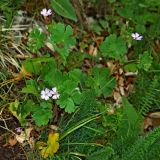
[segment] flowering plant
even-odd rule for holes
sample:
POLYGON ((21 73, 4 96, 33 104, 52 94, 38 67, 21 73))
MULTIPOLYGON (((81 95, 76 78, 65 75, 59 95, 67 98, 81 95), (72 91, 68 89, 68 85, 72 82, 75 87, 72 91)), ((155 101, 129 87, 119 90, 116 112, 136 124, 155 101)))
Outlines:
POLYGON ((45 8, 40 12, 42 16, 43 15, 45 17, 52 15, 52 10, 50 9, 46 10, 48 9, 45 8))
POLYGON ((131 35, 133 39, 139 41, 143 39, 143 35, 142 37, 139 33, 132 33, 131 35))
POLYGON ((60 95, 58 94, 57 89, 55 86, 54 89, 53 87, 50 91, 47 87, 46 89, 41 91, 41 99, 48 100, 49 100, 50 96, 53 100, 59 99, 60 95))

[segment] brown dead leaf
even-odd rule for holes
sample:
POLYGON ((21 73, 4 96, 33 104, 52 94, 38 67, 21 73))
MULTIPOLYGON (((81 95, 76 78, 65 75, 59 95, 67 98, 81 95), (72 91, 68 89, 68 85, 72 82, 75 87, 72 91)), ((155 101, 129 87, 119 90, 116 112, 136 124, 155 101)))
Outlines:
POLYGON ((89 49, 88 54, 95 56, 96 56, 98 51, 97 47, 95 47, 92 43, 90 46, 89 44, 89 49))
POLYGON ((147 113, 147 115, 144 120, 143 129, 145 133, 146 133, 154 129, 155 128, 159 127, 160 125, 160 112, 151 112, 147 113))
POLYGON ((98 52, 98 51, 97 47, 95 47, 93 51, 93 54, 91 55, 96 56, 98 52))
POLYGON ((127 85, 126 89, 128 92, 129 93, 133 93, 134 91, 134 85, 132 84, 128 84, 128 87, 127 85))
POLYGON ((116 101, 116 104, 120 104, 122 101, 122 97, 119 92, 115 91, 113 93, 114 100, 116 101))
POLYGON ((26 135, 23 130, 20 135, 16 134, 16 138, 19 143, 23 143, 26 139, 26 138, 25 134, 26 135))
POLYGON ((49 126, 53 131, 57 131, 58 130, 58 126, 56 125, 51 125, 49 126))
POLYGON ((137 71, 135 72, 127 72, 126 71, 125 76, 135 76, 139 73, 137 71))
POLYGON ((109 61, 107 63, 108 68, 111 70, 111 74, 113 74, 116 66, 114 63, 115 62, 109 61))
POLYGON ((113 115, 115 113, 115 109, 114 108, 110 108, 108 111, 108 115, 113 115))
POLYGON ((123 72, 123 69, 121 67, 119 70, 119 71, 120 76, 123 72))
POLYGON ((89 45, 89 49, 88 53, 91 55, 93 54, 94 46, 95 45, 89 45))
POLYGON ((17 139, 14 137, 10 137, 8 141, 9 145, 12 146, 16 145, 17 143, 17 139))
POLYGON ((24 77, 31 77, 33 75, 27 71, 24 67, 23 65, 21 69, 21 70, 14 78, 15 81, 19 81, 24 77))
POLYGON ((123 77, 119 77, 118 82, 119 87, 120 86, 124 86, 124 78, 123 77))
POLYGON ((119 86, 120 93, 122 96, 126 96, 125 95, 124 87, 123 86, 119 86))
POLYGON ((31 148, 34 147, 34 141, 33 137, 30 137, 30 134, 33 129, 32 127, 28 128, 27 127, 26 131, 22 131, 20 135, 16 134, 16 138, 19 143, 23 144, 24 141, 27 141, 31 148))

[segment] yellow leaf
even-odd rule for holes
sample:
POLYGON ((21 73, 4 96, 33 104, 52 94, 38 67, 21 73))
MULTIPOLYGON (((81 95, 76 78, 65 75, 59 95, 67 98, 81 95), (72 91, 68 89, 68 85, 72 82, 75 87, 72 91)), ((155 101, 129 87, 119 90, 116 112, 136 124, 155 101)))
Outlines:
POLYGON ((21 120, 21 116, 17 114, 17 110, 19 105, 19 101, 17 100, 14 101, 16 102, 11 102, 9 106, 9 110, 13 115, 14 116, 20 121, 21 120))
POLYGON ((14 80, 18 81, 22 79, 24 77, 31 77, 33 75, 27 71, 24 67, 23 65, 21 69, 21 70, 14 78, 14 80))
POLYGON ((38 141, 37 143, 38 147, 40 150, 47 146, 47 143, 46 142, 38 141))
POLYGON ((53 156, 55 152, 56 153, 58 151, 59 147, 59 142, 58 144, 59 137, 59 133, 50 133, 48 137, 47 145, 45 148, 44 145, 46 143, 40 142, 39 143, 39 149, 41 149, 41 154, 43 158, 47 158, 49 156, 53 156))
POLYGON ((22 66, 20 74, 21 73, 23 75, 27 77, 31 77, 32 75, 32 74, 28 72, 24 66, 22 66))

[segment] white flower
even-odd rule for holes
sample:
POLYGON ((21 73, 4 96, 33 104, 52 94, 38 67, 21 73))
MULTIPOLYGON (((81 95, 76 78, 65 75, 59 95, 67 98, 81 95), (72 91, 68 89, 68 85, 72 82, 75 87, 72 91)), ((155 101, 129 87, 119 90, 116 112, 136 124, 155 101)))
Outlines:
POLYGON ((49 100, 50 97, 52 97, 52 99, 57 100, 55 99, 59 99, 60 95, 57 91, 57 88, 55 87, 51 89, 51 90, 47 88, 46 89, 41 91, 41 99, 48 100, 49 100))
POLYGON ((53 100, 58 99, 59 99, 60 95, 57 93, 55 93, 52 97, 53 100))
POLYGON ((40 13, 42 13, 40 14, 46 17, 52 14, 52 10, 50 9, 47 10, 45 7, 40 13))
POLYGON ((57 92, 57 88, 55 87, 53 87, 52 90, 53 94, 57 92))
POLYGON ((41 91, 41 98, 47 100, 49 99, 50 96, 51 98, 52 94, 51 95, 50 90, 46 88, 46 89, 41 91))
POLYGON ((134 40, 142 40, 143 39, 143 35, 142 37, 139 33, 132 33, 131 35, 134 40))
POLYGON ((58 99, 59 99, 60 95, 57 91, 57 88, 55 87, 53 88, 52 89, 53 94, 52 99, 55 99, 53 100, 58 99))
POLYGON ((58 99, 59 99, 60 96, 58 92, 57 93, 57 88, 55 87, 53 87, 51 91, 52 93, 52 99, 55 99, 53 100, 58 99))

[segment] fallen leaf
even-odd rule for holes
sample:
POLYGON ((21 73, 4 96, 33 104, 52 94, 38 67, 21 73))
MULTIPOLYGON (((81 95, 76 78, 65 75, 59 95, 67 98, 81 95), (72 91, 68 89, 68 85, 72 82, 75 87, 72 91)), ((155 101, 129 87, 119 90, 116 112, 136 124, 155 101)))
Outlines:
POLYGON ((51 125, 49 126, 52 130, 57 131, 58 130, 58 126, 54 125, 51 125))
POLYGON ((22 131, 20 135, 16 134, 16 138, 18 142, 22 144, 24 141, 27 141, 31 148, 34 146, 33 137, 31 139, 30 134, 33 129, 31 126, 30 128, 28 128, 24 131, 22 131))
POLYGON ((138 73, 138 71, 134 72, 127 72, 123 75, 128 76, 136 76, 138 73))
POLYGON ((119 69, 119 74, 121 75, 123 72, 122 68, 119 69))
POLYGON ((44 148, 42 147, 46 147, 47 145, 47 143, 46 142, 38 141, 37 143, 38 147, 40 150, 44 148))
POLYGON ((24 131, 22 131, 20 135, 16 134, 16 138, 18 142, 22 144, 26 139, 25 136, 26 138, 24 131))
POLYGON ((115 113, 115 109, 114 108, 110 108, 108 111, 108 115, 113 115, 115 113))
POLYGON ((58 151, 59 147, 59 142, 58 144, 59 137, 59 133, 50 133, 48 137, 48 139, 47 143, 42 142, 38 142, 38 146, 41 151, 41 154, 43 158, 47 158, 49 156, 53 156, 55 152, 56 153, 58 151))
POLYGON ((14 137, 10 137, 8 141, 9 145, 12 146, 16 145, 17 143, 17 139, 14 137))
POLYGON ((120 86, 119 87, 120 93, 122 96, 126 96, 125 95, 124 87, 120 86))
POLYGON ((113 74, 115 70, 116 66, 114 63, 115 62, 109 61, 107 63, 108 68, 111 70, 111 74, 113 74))
POLYGON ((27 71, 24 67, 23 65, 21 69, 21 70, 14 78, 15 81, 19 81, 20 80, 24 77, 31 77, 33 75, 27 71))
POLYGON ((118 82, 119 87, 120 86, 124 86, 124 79, 125 78, 119 77, 118 82))
POLYGON ((128 87, 127 85, 126 90, 128 91, 128 95, 130 93, 134 93, 134 85, 132 84, 128 84, 128 87))
POLYGON ((93 55, 94 47, 94 45, 90 45, 89 48, 88 54, 89 53, 91 55, 93 55))
POLYGON ((155 128, 159 127, 160 125, 160 112, 151 112, 147 113, 147 115, 144 120, 143 129, 145 133, 146 133, 154 129, 155 128))
POLYGON ((122 98, 119 92, 115 91, 113 93, 114 100, 116 101, 116 104, 120 104, 122 102, 122 98))

